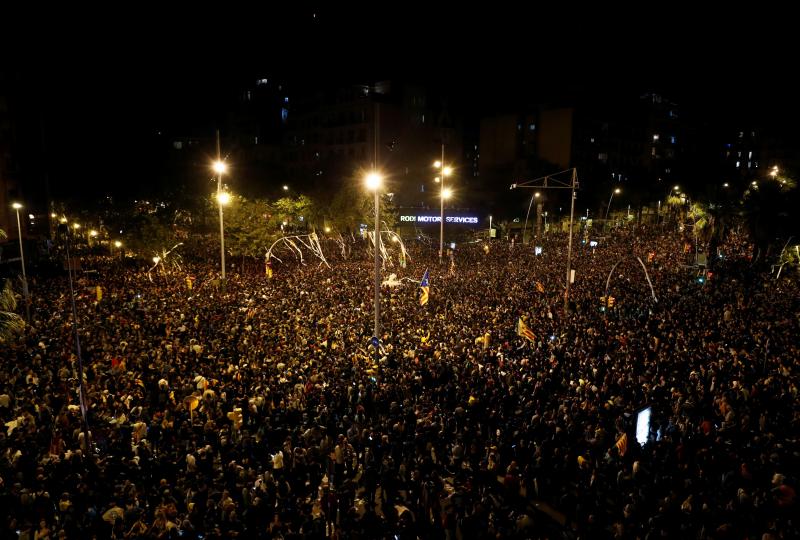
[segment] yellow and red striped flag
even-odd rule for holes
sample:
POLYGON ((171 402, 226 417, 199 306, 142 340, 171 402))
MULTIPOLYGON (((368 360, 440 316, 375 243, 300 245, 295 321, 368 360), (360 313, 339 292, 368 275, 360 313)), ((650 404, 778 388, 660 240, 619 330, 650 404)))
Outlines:
POLYGON ((518 335, 527 339, 532 342, 536 341, 535 340, 535 335, 523 320, 521 316, 518 320, 517 329, 517 333, 518 335))

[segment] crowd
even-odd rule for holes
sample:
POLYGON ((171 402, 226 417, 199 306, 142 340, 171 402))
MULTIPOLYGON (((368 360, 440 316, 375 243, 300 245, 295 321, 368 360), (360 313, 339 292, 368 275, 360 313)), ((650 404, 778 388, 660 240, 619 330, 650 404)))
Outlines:
POLYGON ((273 263, 273 277, 231 266, 224 291, 215 278, 215 261, 185 253, 181 270, 148 272, 124 267, 118 260, 85 257, 82 263, 97 273, 79 274, 75 286, 86 412, 82 415, 77 351, 67 276, 33 281, 33 321, 19 339, 0 345, 0 501, 2 538, 258 539, 709 538, 798 538, 795 491, 800 462, 797 360, 800 300, 796 277, 787 272, 778 280, 750 265, 747 243, 735 235, 726 240, 709 276, 687 266, 682 238, 639 229, 616 232, 594 246, 578 238, 573 255, 575 278, 564 306, 566 239, 556 234, 541 241, 542 254, 518 243, 458 246, 451 264, 441 264, 429 248, 409 246, 410 261, 385 270, 406 279, 382 292, 382 347, 373 355, 372 260, 355 250, 349 261, 330 255, 330 268, 315 261, 273 263), (647 405, 653 410, 649 441, 641 446, 631 432, 635 412, 647 405), (420 307, 416 283, 430 268, 430 301, 420 307), (533 331, 532 341, 516 333, 520 318, 533 331), (613 305, 600 303, 608 282, 613 305))

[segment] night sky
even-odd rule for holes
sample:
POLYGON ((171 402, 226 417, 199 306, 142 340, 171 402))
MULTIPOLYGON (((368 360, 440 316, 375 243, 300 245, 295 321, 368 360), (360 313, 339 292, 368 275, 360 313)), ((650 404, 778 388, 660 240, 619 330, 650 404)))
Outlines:
POLYGON ((433 11, 424 4, 396 2, 339 10, 312 4, 253 13, 217 8, 223 14, 142 14, 110 17, 105 22, 43 27, 26 39, 34 46, 14 48, 7 63, 22 76, 27 95, 46 126, 50 174, 55 196, 67 191, 84 194, 113 186, 113 181, 135 182, 156 165, 147 153, 158 130, 212 129, 232 95, 259 76, 281 77, 294 92, 312 87, 381 79, 407 79, 445 90, 467 114, 496 111, 520 101, 555 100, 590 94, 612 96, 654 90, 713 121, 739 115, 781 125, 794 124, 797 118, 797 85, 793 80, 791 33, 780 30, 781 21, 761 21, 744 13, 641 13, 568 13, 496 8, 489 12, 470 11, 465 3, 433 11))

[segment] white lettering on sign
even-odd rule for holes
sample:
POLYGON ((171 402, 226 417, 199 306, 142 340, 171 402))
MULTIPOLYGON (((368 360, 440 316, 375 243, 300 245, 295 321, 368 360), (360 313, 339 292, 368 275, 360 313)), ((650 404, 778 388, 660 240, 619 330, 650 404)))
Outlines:
MULTIPOLYGON (((438 216, 424 216, 400 215, 400 222, 435 223, 440 223, 442 217, 438 216)), ((444 219, 447 223, 466 224, 478 224, 479 220, 478 217, 470 216, 448 216, 444 219)))

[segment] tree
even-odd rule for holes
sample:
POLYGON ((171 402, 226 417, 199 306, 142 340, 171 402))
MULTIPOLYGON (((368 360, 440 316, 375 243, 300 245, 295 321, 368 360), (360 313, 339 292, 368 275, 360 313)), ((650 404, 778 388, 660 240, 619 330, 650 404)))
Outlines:
MULTIPOLYGON (((15 334, 21 331, 24 327, 24 322, 22 318, 13 311, 16 309, 16 300, 12 290, 10 281, 6 280, 3 288, 0 292, 0 342, 4 342, 10 339, 15 334)), ((0 238, 6 238, 6 234, 4 230, 0 229, 0 238)))
MULTIPOLYGON (((374 195, 363 186, 361 179, 354 175, 344 182, 340 189, 336 192, 327 208, 328 218, 334 229, 343 233, 357 232, 362 224, 370 225, 374 223, 374 195)), ((397 213, 392 194, 382 193, 380 203, 381 220, 389 230, 395 226, 397 218, 397 213)))
POLYGON ((744 212, 754 249, 754 258, 760 255, 765 257, 769 255, 771 249, 778 236, 779 232, 789 225, 788 220, 790 202, 789 193, 796 188, 796 181, 786 176, 780 175, 774 170, 766 179, 753 181, 745 192, 742 201, 744 212))

